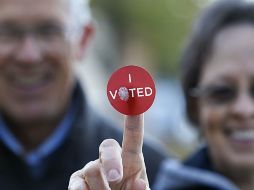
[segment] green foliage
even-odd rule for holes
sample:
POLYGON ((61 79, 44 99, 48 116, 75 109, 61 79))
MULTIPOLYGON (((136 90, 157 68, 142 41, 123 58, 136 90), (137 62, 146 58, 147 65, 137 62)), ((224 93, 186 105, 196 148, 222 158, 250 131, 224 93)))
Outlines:
POLYGON ((193 0, 93 0, 91 4, 97 8, 98 7, 106 13, 112 21, 120 36, 133 35, 145 41, 149 45, 156 62, 156 67, 161 74, 176 73, 178 66, 178 62, 183 43, 186 37, 189 32, 192 21, 199 9, 197 2, 193 0))

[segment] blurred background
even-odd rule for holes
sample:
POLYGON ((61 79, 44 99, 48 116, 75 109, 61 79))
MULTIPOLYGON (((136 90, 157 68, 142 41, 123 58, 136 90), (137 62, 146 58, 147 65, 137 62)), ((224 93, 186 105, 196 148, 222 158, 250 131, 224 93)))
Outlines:
POLYGON ((124 0, 91 0, 95 29, 95 33, 91 48, 86 53, 85 61, 77 66, 77 71, 83 82, 91 105, 105 117, 113 120, 121 128, 123 124, 123 115, 114 110, 107 99, 106 88, 108 80, 112 73, 119 68, 126 65, 138 65, 145 68, 153 77, 155 81, 157 92, 154 104, 145 114, 145 137, 163 147, 172 155, 182 159, 186 157, 198 144, 198 136, 197 132, 188 122, 185 116, 185 105, 179 80, 179 58, 186 39, 191 29, 192 22, 198 15, 198 11, 214 1, 210 0, 124 0))

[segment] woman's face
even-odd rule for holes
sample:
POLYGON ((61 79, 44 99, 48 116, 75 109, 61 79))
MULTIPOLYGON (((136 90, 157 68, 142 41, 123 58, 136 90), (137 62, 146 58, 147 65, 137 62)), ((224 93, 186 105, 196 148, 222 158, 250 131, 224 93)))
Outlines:
POLYGON ((254 170, 254 25, 248 24, 238 24, 226 28, 219 32, 215 38, 211 55, 203 68, 201 78, 199 84, 200 89, 199 114, 200 123, 211 152, 212 159, 216 168, 223 171, 223 169, 235 169, 254 170))

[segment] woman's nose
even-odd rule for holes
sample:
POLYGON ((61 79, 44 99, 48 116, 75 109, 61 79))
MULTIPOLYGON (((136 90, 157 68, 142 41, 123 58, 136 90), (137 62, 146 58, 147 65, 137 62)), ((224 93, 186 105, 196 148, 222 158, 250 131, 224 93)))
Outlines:
POLYGON ((235 117, 238 117, 240 119, 244 119, 253 117, 254 119, 254 100, 252 96, 247 92, 241 92, 243 93, 239 93, 235 100, 232 104, 231 111, 235 117))

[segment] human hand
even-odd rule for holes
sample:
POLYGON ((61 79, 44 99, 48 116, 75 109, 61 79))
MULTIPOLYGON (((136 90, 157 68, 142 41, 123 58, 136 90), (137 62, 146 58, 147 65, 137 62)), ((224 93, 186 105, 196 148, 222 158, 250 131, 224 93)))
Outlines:
POLYGON ((124 124, 124 132, 123 136, 122 149, 116 140, 111 139, 107 139, 102 142, 99 148, 99 159, 92 161, 85 165, 83 169, 79 170, 73 174, 70 179, 69 186, 68 190, 149 190, 149 185, 147 177, 145 165, 142 150, 144 130, 144 114, 136 116, 126 116, 124 124))

